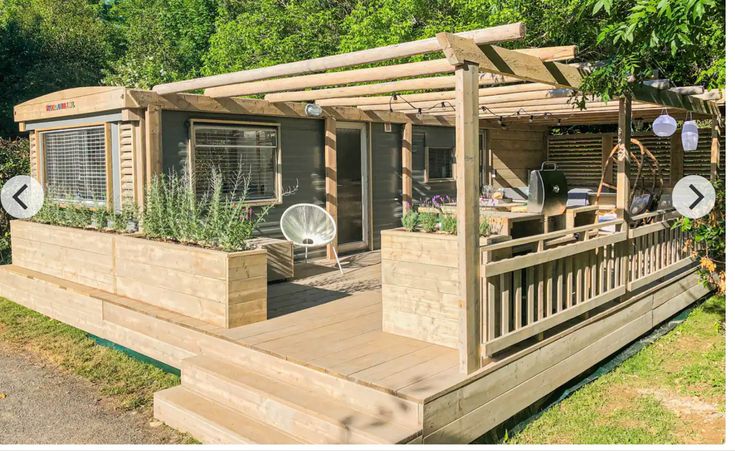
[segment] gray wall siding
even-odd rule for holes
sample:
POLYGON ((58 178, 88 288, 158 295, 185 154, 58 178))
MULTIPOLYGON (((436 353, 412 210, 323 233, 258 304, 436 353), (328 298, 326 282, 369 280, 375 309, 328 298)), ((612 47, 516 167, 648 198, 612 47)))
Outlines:
MULTIPOLYGON (((267 220, 260 228, 261 235, 273 237, 281 237, 279 221, 286 208, 297 203, 313 203, 321 206, 325 206, 324 135, 323 121, 319 120, 251 116, 212 115, 184 112, 162 111, 163 171, 184 169, 186 163, 189 134, 189 119, 211 119, 276 123, 280 124, 282 183, 285 190, 298 184, 298 189, 293 195, 283 197, 283 203, 274 207, 269 213, 267 220)), ((316 257, 322 252, 315 252, 309 254, 316 257)), ((302 249, 297 248, 296 253, 302 253, 302 249)))
POLYGON ((393 123, 392 132, 385 132, 383 123, 371 124, 372 156, 371 160, 372 180, 372 204, 373 215, 372 222, 373 248, 380 248, 380 230, 395 228, 400 226, 402 213, 401 196, 401 168, 402 126, 393 123))
POLYGON ((437 194, 444 195, 448 195, 454 199, 456 196, 456 183, 452 181, 448 181, 425 183, 424 180, 425 158, 425 147, 455 147, 455 129, 451 127, 443 127, 413 126, 413 153, 412 158, 413 194, 414 203, 419 203, 437 194))

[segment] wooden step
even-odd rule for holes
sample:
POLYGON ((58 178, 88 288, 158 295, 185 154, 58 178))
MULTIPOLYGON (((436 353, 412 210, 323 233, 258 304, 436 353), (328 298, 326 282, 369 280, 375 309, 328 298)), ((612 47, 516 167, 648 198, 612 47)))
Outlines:
POLYGON ((190 390, 183 386, 178 386, 155 393, 154 398, 154 416, 168 425, 183 432, 187 432, 203 443, 212 444, 300 444, 299 440, 288 434, 242 413, 221 405, 190 390))
POLYGON ((298 385, 289 380, 271 377, 219 359, 205 356, 198 356, 185 360, 182 370, 182 382, 185 387, 217 402, 259 419, 311 443, 404 443, 419 435, 419 427, 402 424, 397 413, 405 401, 396 398, 394 405, 385 405, 381 416, 374 416, 352 407, 348 404, 332 397, 310 385, 298 385))

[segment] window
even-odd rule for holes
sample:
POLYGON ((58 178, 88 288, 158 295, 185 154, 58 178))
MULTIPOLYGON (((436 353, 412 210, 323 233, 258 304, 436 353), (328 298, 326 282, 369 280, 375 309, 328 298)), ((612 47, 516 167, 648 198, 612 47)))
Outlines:
POLYGON ((212 124, 196 123, 193 127, 193 170, 193 176, 197 194, 201 196, 207 192, 211 175, 214 167, 223 177, 224 192, 239 195, 246 187, 248 200, 278 200, 280 195, 280 185, 277 172, 279 159, 278 128, 273 126, 225 124, 212 124))
POLYGON ((105 133, 103 126, 42 132, 42 142, 45 164, 45 180, 47 192, 50 198, 67 202, 76 202, 94 205, 105 205, 107 201, 107 167, 105 133))
POLYGON ((427 163, 427 180, 449 180, 454 178, 454 148, 427 148, 427 155, 426 159, 427 163))

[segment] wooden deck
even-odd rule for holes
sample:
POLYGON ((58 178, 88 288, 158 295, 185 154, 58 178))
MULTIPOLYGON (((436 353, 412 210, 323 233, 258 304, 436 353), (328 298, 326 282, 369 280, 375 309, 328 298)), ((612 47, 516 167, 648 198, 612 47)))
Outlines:
POLYGON ((288 281, 269 283, 268 288, 268 319, 273 318, 345 298, 351 295, 362 292, 380 290, 380 251, 375 251, 351 255, 343 258, 344 274, 340 274, 334 262, 322 260, 317 260, 307 263, 299 263, 295 265, 295 277, 288 281))
POLYGON ((189 432, 205 443, 467 443, 595 364, 706 293, 689 270, 621 302, 617 306, 534 345, 500 358, 467 377, 459 371, 458 351, 381 331, 380 263, 377 254, 360 254, 348 262, 344 276, 330 266, 318 262, 298 268, 297 280, 269 286, 272 310, 267 321, 228 330, 151 305, 10 264, 0 268, 0 294, 30 308, 174 366, 182 370, 182 385, 156 393, 155 415, 173 427, 189 432))
POLYGON ((380 280, 381 272, 379 252, 368 252, 347 257, 343 263, 345 274, 341 274, 332 263, 321 261, 296 266, 296 279, 286 282, 269 284, 269 321, 217 332, 223 337, 285 359, 416 400, 422 400, 427 396, 462 380, 458 366, 457 350, 383 332, 382 327, 380 280))

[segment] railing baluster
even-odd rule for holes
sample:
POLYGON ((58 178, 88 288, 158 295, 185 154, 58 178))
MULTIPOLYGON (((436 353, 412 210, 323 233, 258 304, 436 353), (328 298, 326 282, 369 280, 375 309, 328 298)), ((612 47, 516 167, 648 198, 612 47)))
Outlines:
POLYGON ((536 279, 537 283, 536 309, 538 321, 542 320, 545 316, 544 315, 544 278, 543 269, 542 265, 536 265, 537 275, 536 279))
POLYGON ((573 280, 574 256, 568 256, 565 260, 566 287, 566 308, 568 309, 573 306, 573 280))
POLYGON ((583 270, 580 255, 575 255, 575 291, 574 302, 576 306, 582 302, 583 278, 583 270))
POLYGON ((523 290, 522 279, 522 274, 521 270, 517 270, 513 272, 514 296, 514 305, 513 312, 514 326, 514 330, 519 329, 522 325, 522 294, 523 290))
POLYGON ((556 311, 560 312, 565 309, 563 305, 564 293, 563 287, 564 277, 564 259, 560 259, 555 262, 556 264, 556 295, 555 299, 556 303, 556 311))
POLYGON ((553 281, 553 270, 552 266, 555 262, 549 262, 544 264, 545 271, 546 305, 546 312, 547 318, 553 314, 553 296, 554 292, 553 281))
POLYGON ((536 290, 535 281, 535 269, 532 265, 532 267, 526 268, 527 280, 527 297, 526 301, 527 307, 526 311, 527 319, 527 324, 532 324, 534 321, 534 312, 535 288, 536 290))
POLYGON ((500 334, 504 335, 509 332, 510 322, 510 292, 511 288, 510 283, 510 273, 505 273, 500 276, 500 286, 501 306, 501 310, 500 314, 501 318, 501 323, 500 334))

